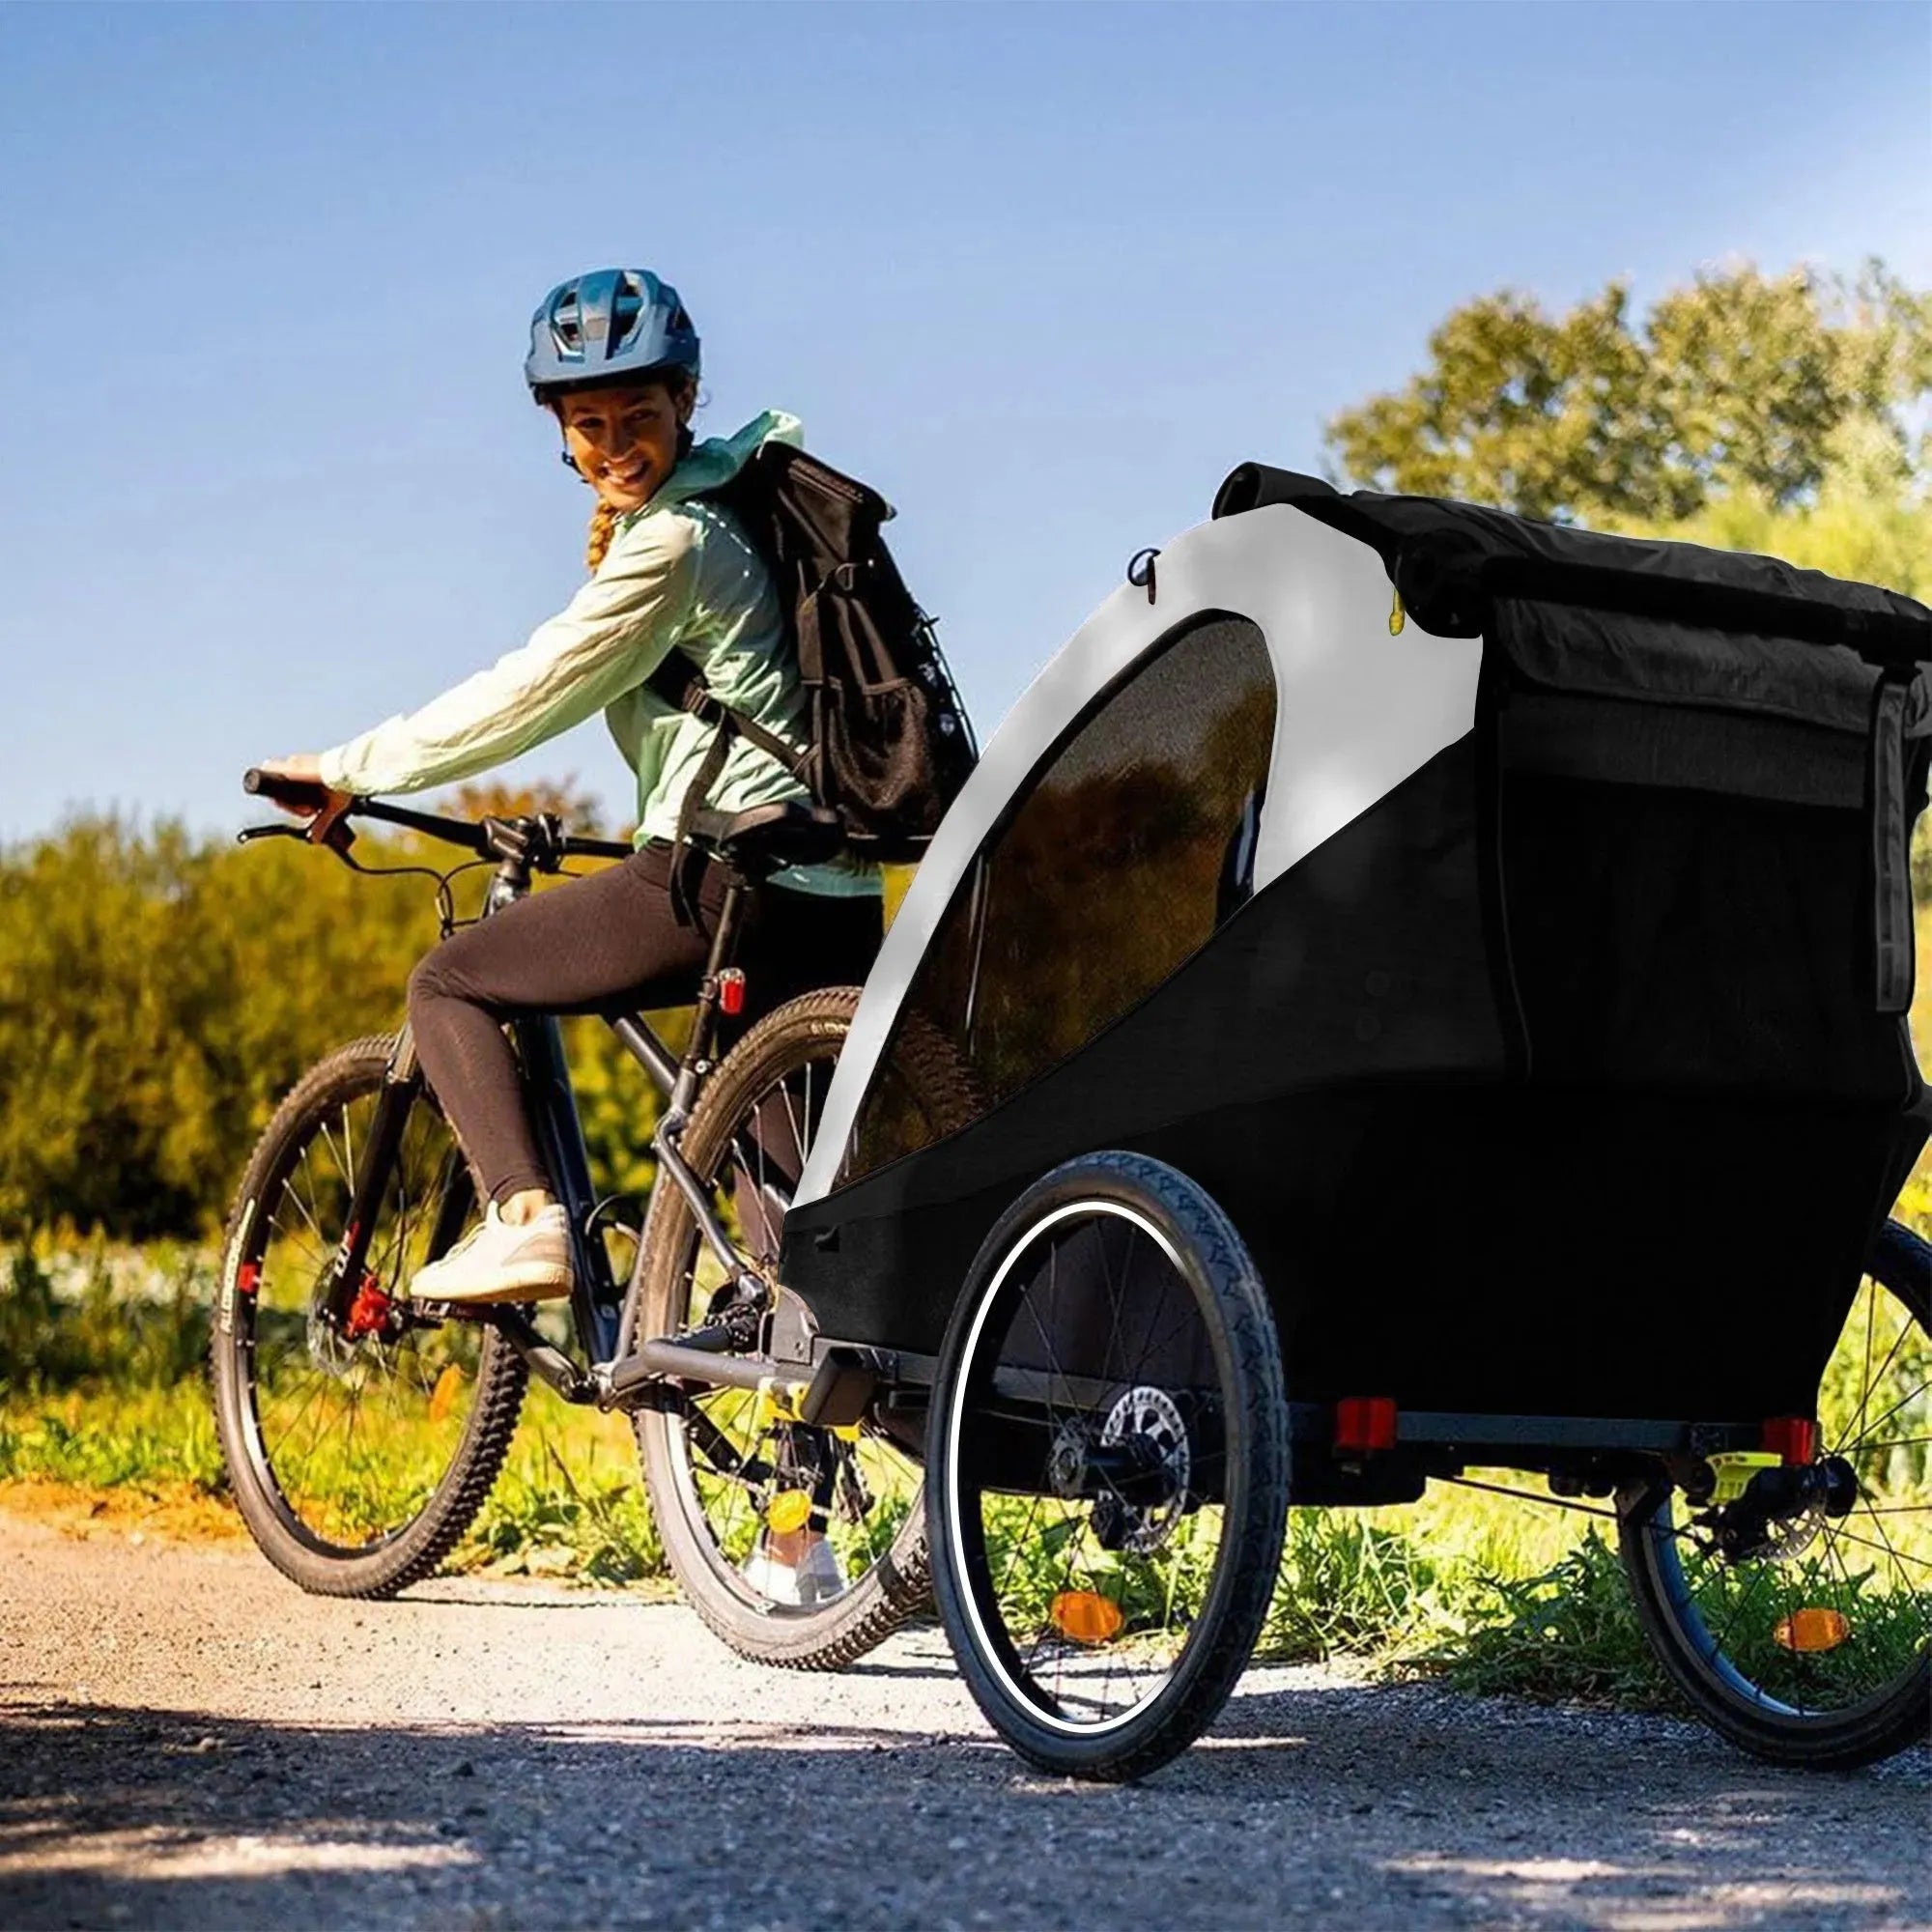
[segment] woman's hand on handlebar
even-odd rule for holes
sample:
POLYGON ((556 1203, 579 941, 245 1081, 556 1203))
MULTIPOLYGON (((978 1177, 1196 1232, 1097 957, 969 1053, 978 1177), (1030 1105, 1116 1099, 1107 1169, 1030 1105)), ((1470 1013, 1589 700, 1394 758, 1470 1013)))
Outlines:
POLYGON ((332 830, 354 802, 354 795, 327 786, 321 776, 319 757, 310 753, 300 753, 261 763, 252 769, 245 782, 250 792, 263 796, 279 809, 306 821, 306 833, 312 842, 327 842, 332 830))

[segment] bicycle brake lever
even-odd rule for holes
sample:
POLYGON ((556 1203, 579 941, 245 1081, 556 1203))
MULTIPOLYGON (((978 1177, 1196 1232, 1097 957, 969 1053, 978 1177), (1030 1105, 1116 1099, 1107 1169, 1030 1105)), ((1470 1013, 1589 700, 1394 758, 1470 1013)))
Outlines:
POLYGON ((309 824, 270 824, 244 828, 237 834, 237 843, 243 844, 270 838, 288 838, 309 842, 318 842, 340 853, 347 853, 354 842, 355 834, 344 820, 337 820, 320 841, 313 840, 309 824))

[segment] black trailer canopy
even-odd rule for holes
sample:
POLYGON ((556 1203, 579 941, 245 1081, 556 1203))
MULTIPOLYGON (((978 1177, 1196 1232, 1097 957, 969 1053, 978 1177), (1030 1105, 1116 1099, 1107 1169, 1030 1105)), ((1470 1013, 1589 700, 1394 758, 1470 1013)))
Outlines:
POLYGON ((1873 662, 1914 667, 1932 657, 1932 610, 1900 593, 1803 569, 1776 558, 1655 539, 1605 534, 1453 500, 1359 491, 1346 495, 1321 479, 1250 462, 1233 469, 1214 497, 1216 519, 1272 504, 1287 504, 1370 545, 1379 553, 1409 613, 1435 635, 1464 637, 1482 634, 1497 598, 1529 598, 1821 643, 1849 645, 1873 662))

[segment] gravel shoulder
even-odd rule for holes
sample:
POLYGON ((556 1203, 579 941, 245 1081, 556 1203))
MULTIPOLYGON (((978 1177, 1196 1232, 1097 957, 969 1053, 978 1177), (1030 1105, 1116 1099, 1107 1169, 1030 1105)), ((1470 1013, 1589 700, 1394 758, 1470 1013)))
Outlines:
POLYGON ((1326 1670, 1254 1670, 1209 1740, 1137 1788, 1090 1788, 1035 1776, 993 1740, 957 1680, 937 1631, 913 1631, 842 1678, 799 1677, 737 1662, 682 1607, 605 1595, 445 1579, 384 1606, 304 1598, 253 1555, 0 1517, 0 1925, 521 1927, 600 1924, 721 1927, 1453 1925, 1694 1932, 1697 1927, 1932 1927, 1932 1752, 1918 1750, 1874 1773, 1808 1777, 1752 1764, 1690 1724, 1468 1699, 1425 1687, 1372 1689, 1326 1670))

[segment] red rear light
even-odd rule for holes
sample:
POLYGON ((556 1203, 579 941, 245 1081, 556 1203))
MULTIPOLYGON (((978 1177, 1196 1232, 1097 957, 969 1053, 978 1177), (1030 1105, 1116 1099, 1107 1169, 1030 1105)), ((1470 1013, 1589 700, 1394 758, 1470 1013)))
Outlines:
POLYGON ((745 975, 741 969, 733 967, 723 970, 718 976, 720 1006, 724 1014, 735 1016, 743 1010, 746 994, 745 975))
POLYGON ((1815 1462, 1817 1453, 1817 1424, 1813 1419, 1803 1417, 1776 1417, 1764 1421, 1762 1433, 1762 1448, 1765 1453, 1777 1455, 1785 1465, 1808 1464, 1815 1462))
POLYGON ((1396 1446, 1398 1435, 1398 1406, 1393 1398, 1344 1398, 1337 1404, 1334 1444, 1336 1450, 1360 1453, 1392 1449, 1396 1446))

